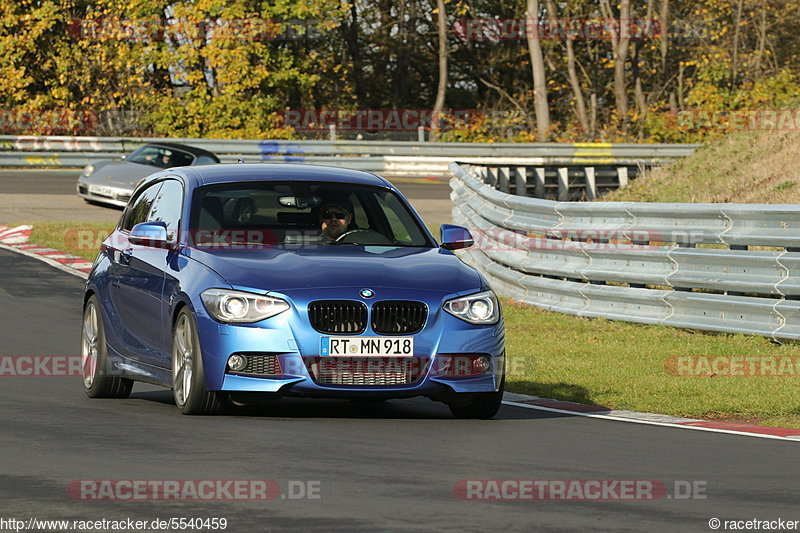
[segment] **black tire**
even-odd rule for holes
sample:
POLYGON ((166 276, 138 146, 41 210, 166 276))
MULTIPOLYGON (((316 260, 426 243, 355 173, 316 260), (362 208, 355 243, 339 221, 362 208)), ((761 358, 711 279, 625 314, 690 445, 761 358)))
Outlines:
POLYGON ((96 296, 92 295, 84 307, 81 336, 82 366, 84 392, 91 398, 126 398, 130 395, 133 385, 133 380, 115 375, 108 355, 101 310, 96 296))
POLYGON ((185 307, 179 312, 173 331, 172 363, 173 393, 176 405, 183 415, 208 415, 220 413, 227 402, 223 393, 208 391, 206 387, 202 356, 196 322, 192 313, 185 307))
POLYGON ((501 405, 503 396, 504 389, 505 377, 502 377, 499 390, 494 392, 476 393, 466 394, 469 398, 457 403, 449 404, 449 408, 455 417, 461 419, 490 419, 497 413, 501 405))

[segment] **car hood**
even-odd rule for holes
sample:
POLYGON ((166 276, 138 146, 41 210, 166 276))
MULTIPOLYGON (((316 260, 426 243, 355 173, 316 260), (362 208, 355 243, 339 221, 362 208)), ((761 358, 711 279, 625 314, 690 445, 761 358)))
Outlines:
POLYGON ((281 245, 264 250, 189 249, 188 254, 194 259, 213 269, 233 287, 258 289, 288 293, 294 290, 302 290, 341 287, 392 288, 450 293, 481 290, 485 285, 481 277, 475 270, 464 264, 451 252, 437 248, 391 247, 379 246, 342 246, 320 245, 289 249, 281 245))
POLYGON ((97 162, 95 171, 89 176, 84 179, 87 183, 125 188, 132 190, 141 179, 161 170, 153 166, 123 161, 112 161, 108 162, 97 162))

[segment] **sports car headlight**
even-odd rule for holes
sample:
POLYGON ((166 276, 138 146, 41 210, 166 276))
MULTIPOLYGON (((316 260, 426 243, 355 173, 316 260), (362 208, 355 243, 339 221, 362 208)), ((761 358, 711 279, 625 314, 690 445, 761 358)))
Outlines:
POLYGON ((282 299, 240 291, 221 289, 208 289, 201 294, 201 298, 206 308, 211 315, 220 322, 237 323, 250 323, 260 321, 276 315, 289 309, 289 304, 282 299))
POLYGON ((81 176, 86 177, 90 176, 94 171, 94 167, 93 164, 88 164, 83 170, 81 176))
POLYGON ((474 324, 494 324, 500 319, 500 308, 496 297, 492 291, 485 291, 475 294, 450 300, 445 303, 443 307, 445 311, 467 322, 474 324))

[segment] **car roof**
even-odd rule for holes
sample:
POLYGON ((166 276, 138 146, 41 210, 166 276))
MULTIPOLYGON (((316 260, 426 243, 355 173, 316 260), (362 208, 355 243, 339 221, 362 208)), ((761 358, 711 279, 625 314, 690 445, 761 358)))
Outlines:
POLYGON ((217 159, 216 155, 206 150, 191 146, 167 142, 149 142, 141 146, 154 146, 167 148, 187 152, 197 157, 198 156, 203 155, 210 156, 217 159))
POLYGON ((180 167, 180 172, 193 186, 198 186, 230 182, 255 181, 307 181, 348 183, 384 187, 395 189, 387 180, 369 172, 335 167, 305 164, 265 163, 239 164, 221 164, 186 167, 180 167))

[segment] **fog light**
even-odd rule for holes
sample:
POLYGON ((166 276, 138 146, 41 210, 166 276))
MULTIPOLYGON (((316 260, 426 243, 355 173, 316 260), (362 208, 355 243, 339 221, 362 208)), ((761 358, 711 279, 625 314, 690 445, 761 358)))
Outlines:
POLYGON ((243 355, 235 354, 229 357, 228 366, 231 370, 236 372, 241 371, 247 366, 247 359, 243 355))
POLYGON ((490 363, 487 357, 483 356, 480 356, 473 359, 472 366, 473 374, 483 374, 489 369, 490 363))
POLYGON ((449 355, 441 355, 437 357, 437 366, 434 373, 454 377, 468 377, 485 375, 491 370, 491 361, 489 357, 485 355, 474 354, 449 355))

